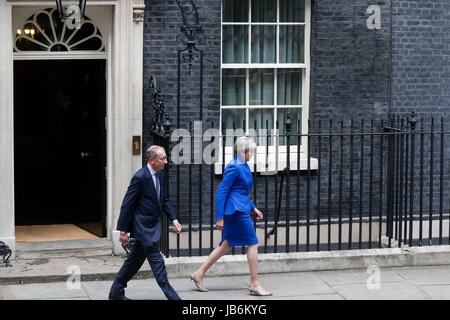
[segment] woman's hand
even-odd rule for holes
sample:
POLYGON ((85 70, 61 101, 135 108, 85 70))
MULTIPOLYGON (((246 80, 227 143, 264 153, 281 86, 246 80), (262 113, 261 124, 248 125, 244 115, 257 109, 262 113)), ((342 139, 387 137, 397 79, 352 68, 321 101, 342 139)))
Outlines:
POLYGON ((222 218, 221 220, 217 220, 216 223, 216 229, 219 230, 223 230, 224 222, 222 218))
POLYGON ((178 234, 180 233, 182 228, 179 222, 177 221, 179 220, 174 219, 176 220, 172 220, 174 221, 172 222, 175 228, 176 233, 178 234))
POLYGON ((263 217, 263 215, 261 211, 260 211, 256 208, 254 208, 253 213, 254 217, 258 220, 261 220, 263 217))

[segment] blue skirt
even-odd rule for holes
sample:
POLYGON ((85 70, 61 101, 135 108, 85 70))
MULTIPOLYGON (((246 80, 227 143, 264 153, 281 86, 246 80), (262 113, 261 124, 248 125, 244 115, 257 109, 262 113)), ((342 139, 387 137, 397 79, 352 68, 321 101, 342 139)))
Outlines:
POLYGON ((256 245, 258 241, 252 219, 249 212, 245 213, 236 210, 233 214, 229 215, 224 215, 224 228, 222 234, 222 239, 220 243, 221 245, 224 240, 227 240, 230 247, 239 246, 247 246, 256 245))

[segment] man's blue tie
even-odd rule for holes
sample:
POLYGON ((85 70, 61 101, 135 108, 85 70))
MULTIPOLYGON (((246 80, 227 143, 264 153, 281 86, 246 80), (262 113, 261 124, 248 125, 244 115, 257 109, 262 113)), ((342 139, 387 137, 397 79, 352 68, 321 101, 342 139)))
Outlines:
POLYGON ((153 175, 155 176, 155 187, 157 195, 158 200, 160 200, 160 186, 159 179, 157 175, 158 174, 153 175))

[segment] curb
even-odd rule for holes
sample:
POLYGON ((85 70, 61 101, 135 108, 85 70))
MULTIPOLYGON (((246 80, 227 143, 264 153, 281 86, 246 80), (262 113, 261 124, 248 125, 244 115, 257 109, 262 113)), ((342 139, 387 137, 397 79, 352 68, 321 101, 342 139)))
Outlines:
MULTIPOLYGON (((25 284, 46 283, 67 282, 70 275, 66 274, 62 275, 48 275, 26 276, 17 276, 2 278, 0 278, 0 285, 12 285, 25 284)), ((97 273, 93 274, 83 274, 79 277, 81 281, 113 281, 117 273, 97 273)), ((153 273, 150 271, 139 271, 132 279, 142 279, 153 278, 153 273)), ((118 273, 120 267, 116 269, 118 273)), ((1 291, 0 293, 0 301, 1 299, 1 291)))
MULTIPOLYGON (((450 246, 438 246, 434 247, 411 247, 358 250, 350 250, 319 252, 285 253, 269 254, 259 254, 259 274, 272 273, 295 272, 340 270, 349 269, 365 269, 370 266, 375 265, 381 268, 396 267, 404 267, 450 265, 450 246)), ((244 255, 225 256, 208 271, 208 276, 240 275, 248 274, 248 266, 245 254, 244 255)), ((181 257, 179 258, 170 258, 166 260, 166 266, 169 273, 172 277, 188 277, 207 257, 199 257, 191 258, 181 257)))

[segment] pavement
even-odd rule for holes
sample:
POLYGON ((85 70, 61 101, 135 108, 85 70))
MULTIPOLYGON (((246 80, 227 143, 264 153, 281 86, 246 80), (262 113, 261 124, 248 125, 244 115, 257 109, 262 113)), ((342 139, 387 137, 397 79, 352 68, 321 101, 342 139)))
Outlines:
MULTIPOLYGON (((210 268, 204 282, 205 287, 210 291, 205 293, 196 291, 194 283, 189 281, 189 275, 200 266, 207 257, 171 257, 165 259, 170 282, 184 300, 367 300, 375 299, 392 300, 427 300, 450 299, 450 246, 435 246, 431 247, 411 247, 313 252, 302 252, 267 254, 259 254, 259 269, 261 285, 275 295, 268 297, 251 296, 248 291, 249 273, 246 256, 241 254, 226 255, 210 268)), ((98 255, 98 250, 80 252, 62 251, 58 255, 45 253, 22 254, 23 258, 11 261, 13 267, 6 267, 0 263, 0 300, 102 300, 107 299, 110 287, 115 276, 123 263, 123 257, 111 255, 98 255)), ((145 263, 134 279, 130 281, 126 293, 129 298, 136 300, 166 300, 154 279, 148 263, 145 263)))
MULTIPOLYGON (((205 293, 196 291, 194 284, 184 277, 174 278, 169 277, 171 283, 183 300, 338 300, 433 300, 450 299, 450 265, 448 266, 432 266, 381 268, 374 266, 364 269, 357 269, 325 271, 289 272, 264 274, 260 274, 260 281, 267 290, 272 291, 275 295, 268 297, 261 297, 251 296, 247 289, 249 279, 248 275, 216 276, 205 277, 204 285, 210 290, 205 293)), ((53 282, 7 285, 0 285, 0 299, 9 300, 106 300, 112 281, 76 281, 77 277, 69 276, 65 282, 53 282)), ((165 300, 164 296, 153 278, 131 280, 126 291, 126 296, 134 300, 165 300)))

